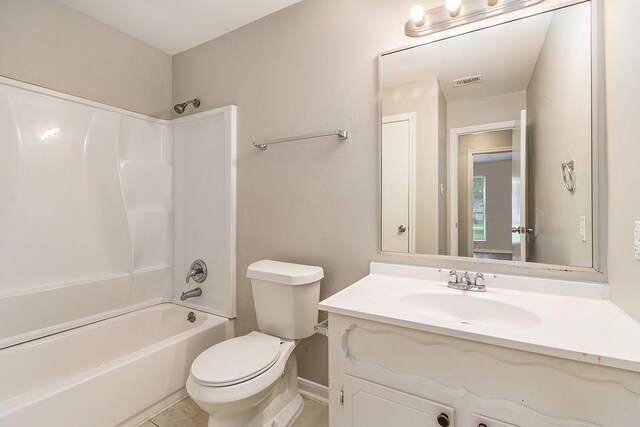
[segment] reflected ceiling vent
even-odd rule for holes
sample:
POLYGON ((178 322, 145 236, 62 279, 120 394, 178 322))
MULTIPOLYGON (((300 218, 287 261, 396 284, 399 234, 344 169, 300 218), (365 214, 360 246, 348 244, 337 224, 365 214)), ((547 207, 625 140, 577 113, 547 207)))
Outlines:
POLYGON ((453 84, 454 88, 473 84, 478 84, 482 82, 482 75, 474 75, 476 76, 472 76, 453 80, 453 84))

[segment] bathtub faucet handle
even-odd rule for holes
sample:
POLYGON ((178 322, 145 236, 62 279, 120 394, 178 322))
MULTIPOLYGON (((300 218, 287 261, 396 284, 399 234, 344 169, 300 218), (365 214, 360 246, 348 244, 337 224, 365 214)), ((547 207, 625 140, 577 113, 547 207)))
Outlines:
POLYGON ((186 283, 188 283, 191 278, 197 283, 203 283, 207 276, 207 269, 206 265, 203 260, 199 260, 194 261, 191 266, 189 271, 186 277, 186 283))

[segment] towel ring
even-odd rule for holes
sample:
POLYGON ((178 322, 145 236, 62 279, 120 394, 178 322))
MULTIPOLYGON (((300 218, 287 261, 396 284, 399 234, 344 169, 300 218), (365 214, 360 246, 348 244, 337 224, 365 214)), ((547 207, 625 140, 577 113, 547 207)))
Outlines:
POLYGON ((563 178, 565 186, 569 192, 573 193, 575 190, 574 162, 573 160, 572 160, 567 163, 562 163, 562 170, 563 178))

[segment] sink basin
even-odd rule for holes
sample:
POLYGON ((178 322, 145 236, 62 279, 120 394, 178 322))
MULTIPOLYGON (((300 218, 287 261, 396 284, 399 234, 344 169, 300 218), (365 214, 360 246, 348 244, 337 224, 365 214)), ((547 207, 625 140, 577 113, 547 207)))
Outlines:
POLYGON ((402 296, 399 301, 402 306, 412 310, 441 320, 494 327, 531 327, 540 323, 540 318, 534 314, 522 308, 506 303, 492 300, 468 293, 452 294, 428 293, 420 293, 402 296))

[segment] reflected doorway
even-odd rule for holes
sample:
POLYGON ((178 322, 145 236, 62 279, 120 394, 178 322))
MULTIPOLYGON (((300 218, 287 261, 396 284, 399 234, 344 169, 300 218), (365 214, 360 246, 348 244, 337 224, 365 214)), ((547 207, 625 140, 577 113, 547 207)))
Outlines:
POLYGON ((472 252, 474 258, 505 260, 513 260, 511 232, 511 216, 512 155, 512 151, 474 150, 471 154, 471 171, 468 184, 471 195, 468 214, 471 218, 473 247, 472 252))
POLYGON ((449 238, 451 254, 456 256, 519 261, 527 260, 529 237, 527 233, 534 230, 526 226, 527 202, 527 174, 528 166, 526 136, 526 110, 521 110, 521 121, 503 122, 451 129, 449 155, 449 238), (499 167, 503 172, 501 180, 494 176, 491 186, 491 202, 488 198, 488 173, 499 167), (480 163, 503 162, 495 163, 492 168, 486 169, 480 163), (499 210, 488 210, 499 205, 499 210), (507 182, 507 171, 511 177, 507 182), (484 170, 484 174, 475 169, 484 170))

